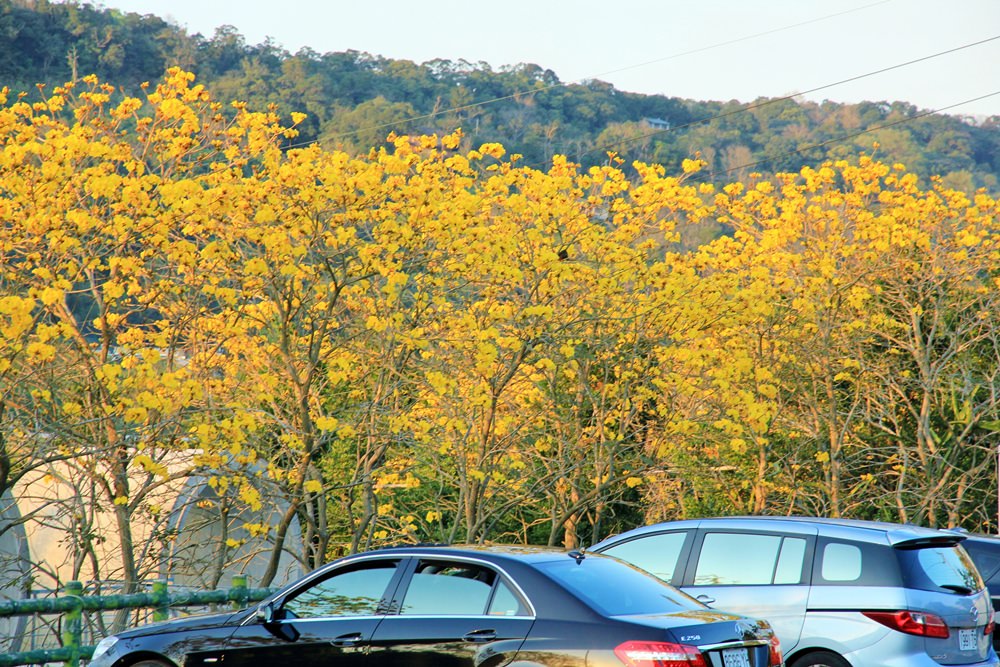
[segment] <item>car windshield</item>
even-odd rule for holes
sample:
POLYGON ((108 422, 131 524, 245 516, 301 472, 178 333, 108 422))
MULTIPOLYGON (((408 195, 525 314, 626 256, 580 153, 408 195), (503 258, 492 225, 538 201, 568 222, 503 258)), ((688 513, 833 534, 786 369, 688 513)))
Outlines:
POLYGON ((907 549, 903 548, 898 550, 900 562, 905 584, 909 588, 932 591, 945 591, 962 594, 968 594, 982 590, 985 586, 971 559, 964 550, 954 545, 907 549))
POLYGON ((614 559, 590 556, 578 560, 568 557, 564 560, 546 562, 538 566, 541 571, 598 611, 607 616, 642 614, 654 614, 705 609, 702 604, 650 574, 614 559))

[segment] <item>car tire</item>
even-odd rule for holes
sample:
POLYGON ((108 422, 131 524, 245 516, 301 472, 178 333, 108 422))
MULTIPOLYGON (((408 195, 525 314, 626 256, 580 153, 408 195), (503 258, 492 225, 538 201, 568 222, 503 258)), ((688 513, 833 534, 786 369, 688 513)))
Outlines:
POLYGON ((133 663, 128 667, 173 667, 171 664, 163 661, 152 659, 145 659, 135 663, 133 663))
POLYGON ((832 652, 824 651, 814 651, 806 654, 794 660, 789 667, 851 667, 850 663, 842 657, 832 652))

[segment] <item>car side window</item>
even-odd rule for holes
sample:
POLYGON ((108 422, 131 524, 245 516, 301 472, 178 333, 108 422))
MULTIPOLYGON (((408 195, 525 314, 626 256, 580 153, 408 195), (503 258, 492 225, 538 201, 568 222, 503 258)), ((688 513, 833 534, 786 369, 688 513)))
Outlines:
POLYGON ((399 565, 398 559, 362 563, 345 570, 341 570, 297 593, 283 604, 282 613, 283 618, 316 618, 350 616, 367 616, 379 614, 378 607, 399 565))
POLYGON ((1000 542, 998 542, 995 549, 992 545, 987 546, 972 542, 966 541, 961 543, 974 562, 982 577, 991 584, 997 584, 1000 580, 1000 542))
POLYGON ((671 582, 677 572, 679 560, 689 531, 674 531, 647 535, 614 545, 602 552, 636 566, 667 582, 671 582))
POLYGON ((889 546, 863 542, 851 542, 820 536, 817 542, 815 563, 813 569, 812 582, 813 586, 875 586, 890 587, 903 585, 896 550, 889 546))
POLYGON ((505 616, 525 616, 529 615, 529 611, 520 599, 502 579, 497 584, 494 594, 487 613, 490 615, 505 616))
POLYGON ((694 577, 693 585, 748 585, 797 584, 801 582, 802 570, 807 541, 803 538, 774 535, 762 535, 747 533, 719 533, 705 533, 694 577))
POLYGON ((483 566, 467 563, 423 560, 418 563, 405 592, 400 610, 401 615, 485 615, 498 577, 496 572, 483 566))
POLYGON ((836 543, 828 543, 823 547, 822 554, 821 578, 829 582, 855 582, 860 578, 862 571, 862 558, 860 548, 856 545, 836 543))
POLYGON ((806 539, 786 537, 783 539, 773 580, 773 584, 797 584, 801 582, 806 548, 806 539))

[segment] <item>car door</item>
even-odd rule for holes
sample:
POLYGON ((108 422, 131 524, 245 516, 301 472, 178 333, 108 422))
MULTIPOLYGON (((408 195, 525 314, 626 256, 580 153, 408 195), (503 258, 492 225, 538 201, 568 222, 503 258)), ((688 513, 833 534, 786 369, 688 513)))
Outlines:
POLYGON ((415 561, 392 603, 394 614, 385 617, 376 630, 371 643, 371 664, 381 667, 475 667, 489 660, 490 664, 506 664, 521 646, 534 620, 529 604, 501 572, 485 563, 452 559, 420 558, 415 561))
POLYGON ((807 608, 810 576, 815 530, 805 529, 800 533, 765 532, 710 527, 699 530, 681 589, 687 593, 716 609, 767 619, 771 624, 787 655, 798 643, 807 608))
POLYGON ((360 667, 366 664, 370 640, 386 612, 387 604, 401 576, 405 558, 376 558, 354 561, 311 578, 279 599, 263 607, 262 612, 238 628, 227 643, 223 659, 227 667, 240 667, 263 664, 290 665, 297 667, 313 667, 328 666, 360 667))

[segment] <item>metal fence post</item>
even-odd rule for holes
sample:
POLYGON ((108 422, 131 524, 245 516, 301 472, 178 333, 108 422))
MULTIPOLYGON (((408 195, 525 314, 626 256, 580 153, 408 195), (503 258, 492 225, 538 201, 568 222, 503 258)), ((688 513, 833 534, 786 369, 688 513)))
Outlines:
POLYGON ((64 647, 70 649, 70 657, 65 663, 71 667, 78 667, 79 663, 81 642, 83 602, 82 598, 83 592, 82 582, 77 581, 68 581, 63 589, 66 596, 76 598, 77 604, 63 615, 62 639, 64 647))
POLYGON ((160 580, 152 582, 152 592, 155 605, 152 617, 153 622, 165 621, 169 619, 169 605, 168 584, 166 580, 160 580))
POLYGON ((260 601, 275 593, 276 589, 249 589, 245 576, 235 576, 233 580, 233 588, 199 591, 169 595, 166 581, 152 582, 152 592, 103 596, 84 596, 84 586, 78 581, 66 582, 58 597, 51 599, 34 598, 0 601, 0 619, 37 614, 60 615, 58 642, 62 644, 57 648, 42 648, 16 653, 0 653, 0 667, 11 667, 23 665, 41 665, 62 662, 71 667, 79 667, 81 660, 90 660, 95 646, 82 644, 83 612, 121 611, 135 609, 153 609, 153 616, 159 619, 167 619, 171 605, 185 607, 223 604, 228 601, 240 607, 252 601, 260 601))
POLYGON ((244 575, 234 575, 232 578, 232 589, 231 594, 233 598, 232 607, 237 610, 243 608, 246 604, 248 598, 247 591, 247 577, 244 575))

